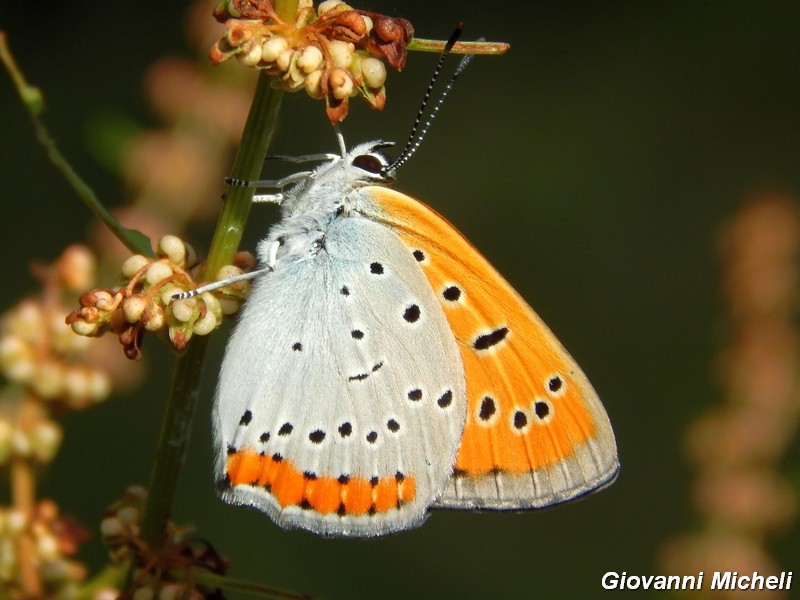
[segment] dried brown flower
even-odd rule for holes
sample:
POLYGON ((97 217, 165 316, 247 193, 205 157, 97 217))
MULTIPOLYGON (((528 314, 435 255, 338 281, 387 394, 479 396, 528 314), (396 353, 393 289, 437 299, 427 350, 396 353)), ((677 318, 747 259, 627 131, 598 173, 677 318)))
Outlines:
POLYGON ((214 12, 215 17, 226 25, 225 34, 211 49, 210 58, 213 64, 218 64, 234 56, 245 65, 266 71, 276 77, 277 85, 290 92, 304 89, 313 99, 325 98, 328 118, 334 124, 342 121, 348 114, 350 97, 362 96, 372 108, 380 110, 385 106, 386 96, 385 86, 386 70, 381 58, 397 70, 403 70, 407 54, 406 47, 414 34, 412 24, 405 19, 354 9, 341 0, 325 0, 315 9, 310 1, 300 2, 294 23, 286 23, 277 16, 270 2, 263 0, 224 0, 218 4, 214 12))

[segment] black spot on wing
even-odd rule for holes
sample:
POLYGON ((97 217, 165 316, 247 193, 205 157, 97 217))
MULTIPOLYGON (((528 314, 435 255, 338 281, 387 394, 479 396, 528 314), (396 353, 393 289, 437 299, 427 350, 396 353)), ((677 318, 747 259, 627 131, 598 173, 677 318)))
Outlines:
POLYGON ((448 407, 452 403, 453 397, 453 393, 451 390, 447 390, 437 399, 437 403, 440 408, 444 408, 448 407))
POLYGON ((472 345, 475 350, 487 350, 503 341, 509 333, 508 327, 502 326, 486 334, 479 335, 473 340, 472 345))
POLYGON ((497 408, 494 399, 489 396, 485 396, 481 402, 479 413, 479 418, 484 421, 490 420, 492 416, 496 413, 497 408))
POLYGON ((421 311, 420 307, 416 304, 412 304, 405 308, 403 315, 404 320, 410 323, 414 323, 418 321, 421 315, 421 311))
POLYGON ((461 296, 461 289, 455 285, 451 285, 444 289, 442 293, 443 298, 450 302, 455 302, 459 300, 461 296))

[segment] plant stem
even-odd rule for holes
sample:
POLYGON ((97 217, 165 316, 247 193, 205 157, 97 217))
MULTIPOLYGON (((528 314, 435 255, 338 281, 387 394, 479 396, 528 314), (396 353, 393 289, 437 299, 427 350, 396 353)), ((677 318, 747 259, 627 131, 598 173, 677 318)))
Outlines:
POLYGON ((139 231, 126 228, 105 208, 89 185, 81 178, 58 148, 55 140, 50 134, 41 118, 44 108, 44 99, 40 90, 26 81, 9 48, 5 32, 0 30, 0 58, 10 75, 33 124, 38 140, 46 150, 49 159, 85 204, 130 251, 148 256, 153 256, 149 238, 139 231))
MULTIPOLYGON (((250 182, 259 178, 268 147, 270 143, 280 107, 283 92, 270 86, 269 76, 262 72, 259 76, 258 82, 251 110, 244 129, 241 143, 234 162, 231 177, 250 182)), ((211 243, 205 274, 206 279, 212 277, 223 265, 230 264, 239 246, 255 190, 249 187, 232 186, 226 191, 225 201, 220 218, 211 243)))
MULTIPOLYGON (((186 352, 177 362, 168 399, 149 487, 142 528, 142 538, 155 553, 162 547, 180 472, 186 459, 192 421, 196 406, 205 356, 209 338, 195 336, 191 341, 186 352)), ((256 91, 245 126, 240 147, 233 165, 231 176, 236 179, 254 180, 259 177, 278 114, 282 92, 271 88, 268 76, 262 73, 259 77, 256 91)), ((221 266, 230 263, 239 245, 254 192, 252 188, 232 187, 228 191, 212 242, 206 269, 206 277, 214 275, 221 266)))
MULTIPOLYGON (((455 43, 451 50, 451 54, 474 54, 497 55, 506 53, 510 48, 510 44, 503 42, 487 42, 483 41, 467 42, 460 41, 455 43)), ((439 53, 443 51, 447 41, 439 40, 434 40, 419 38, 413 38, 407 46, 407 50, 414 51, 434 52, 439 53)))
MULTIPOLYGON (((10 462, 10 470, 11 488, 14 510, 23 515, 27 522, 32 521, 36 502, 36 481, 30 457, 14 457, 10 462)), ((24 530, 18 539, 19 584, 26 596, 35 597, 42 593, 42 582, 39 576, 36 545, 30 527, 24 530)), ((18 427, 24 431, 29 429, 40 417, 37 400, 26 395, 21 402, 18 418, 18 427)))

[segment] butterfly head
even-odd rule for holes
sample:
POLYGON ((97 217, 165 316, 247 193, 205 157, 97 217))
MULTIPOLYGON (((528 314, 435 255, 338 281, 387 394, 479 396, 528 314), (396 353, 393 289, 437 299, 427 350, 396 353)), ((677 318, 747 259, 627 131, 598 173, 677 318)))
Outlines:
POLYGON ((380 184, 392 184, 395 179, 395 169, 391 167, 390 161, 378 150, 382 148, 394 146, 392 142, 377 141, 360 144, 347 153, 345 159, 353 171, 355 177, 369 185, 380 184))
POLYGON ((339 157, 326 162, 318 167, 294 187, 288 191, 282 204, 285 216, 312 211, 320 211, 330 213, 338 211, 350 192, 369 185, 388 185, 394 182, 394 169, 390 169, 390 161, 377 150, 392 145, 392 143, 378 141, 359 144, 339 157))

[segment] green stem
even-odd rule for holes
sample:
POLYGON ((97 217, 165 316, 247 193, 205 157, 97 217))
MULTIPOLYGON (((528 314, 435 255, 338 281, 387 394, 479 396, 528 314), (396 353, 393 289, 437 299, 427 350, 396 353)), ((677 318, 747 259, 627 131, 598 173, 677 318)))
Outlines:
MULTIPOLYGON (((270 86, 270 77, 264 72, 260 73, 251 110, 244 129, 241 143, 232 168, 231 178, 247 181, 259 179, 268 147, 271 140, 281 103, 283 92, 270 86)), ((205 275, 208 280, 223 266, 230 263, 239 247, 245 224, 247 220, 255 190, 248 187, 232 186, 226 191, 225 201, 220 218, 211 243, 205 275)))
MULTIPOLYGON (((451 50, 451 54, 479 54, 494 55, 503 54, 510 49, 510 44, 503 42, 487 42, 483 41, 467 42, 458 41, 451 50)), ((413 38, 407 46, 407 50, 412 51, 437 52, 438 53, 443 51, 447 41, 417 38, 413 38)))
POLYGON ((185 462, 191 430, 191 426, 199 394, 199 383, 209 338, 196 336, 189 345, 185 354, 177 360, 162 424, 155 461, 151 475, 142 527, 142 537, 151 549, 155 550, 162 547, 177 484, 178 476, 185 462))
MULTIPOLYGON (((208 341, 207 337, 194 336, 185 354, 177 361, 163 420, 142 523, 142 537, 153 553, 157 553, 163 548, 169 519, 180 472, 186 460, 193 416, 195 412, 208 341)), ((231 171, 231 178, 243 180, 254 180, 259 178, 276 123, 283 92, 271 87, 269 77, 263 71, 259 76, 255 93, 242 135, 242 140, 231 171)), ((213 276, 221 266, 230 263, 239 246, 255 189, 243 187, 230 187, 226 194, 226 199, 215 230, 208 256, 204 277, 213 276)), ((280 0, 275 4, 282 14, 295 14, 298 0, 280 0)))
MULTIPOLYGON (((142 538, 155 553, 162 548, 179 475, 186 458, 192 421, 198 396, 208 338, 196 336, 191 340, 186 352, 177 362, 168 399, 149 487, 142 528, 142 538)), ((276 121, 282 93, 270 87, 269 77, 262 73, 259 78, 255 95, 245 126, 240 147, 231 174, 232 178, 255 181, 259 176, 276 121)), ((230 263, 239 245, 254 192, 253 188, 233 187, 228 190, 209 253, 206 273, 213 275, 222 265, 230 263)))
POLYGON ((149 238, 139 231, 126 228, 104 207, 88 184, 78 175, 64 155, 60 152, 54 139, 49 133, 41 118, 44 108, 44 101, 41 91, 28 83, 18 66, 8 46, 6 33, 0 30, 0 57, 11 77, 33 124, 38 140, 46 150, 49 159, 93 214, 108 227, 117 238, 131 251, 148 256, 154 256, 149 238))

